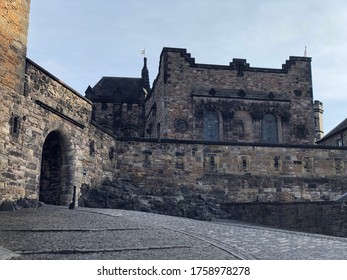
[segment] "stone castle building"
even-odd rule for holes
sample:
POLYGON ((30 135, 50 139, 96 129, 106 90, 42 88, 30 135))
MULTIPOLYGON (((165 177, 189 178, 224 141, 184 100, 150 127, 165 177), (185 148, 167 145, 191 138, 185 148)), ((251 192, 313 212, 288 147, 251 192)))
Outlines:
POLYGON ((0 91, 2 96, 0 122, 0 208, 36 206, 39 200, 49 204, 69 205, 72 201, 74 185, 77 187, 77 204, 90 206, 104 204, 108 207, 120 207, 147 210, 153 208, 166 213, 175 208, 183 216, 204 204, 210 209, 217 209, 220 204, 229 202, 333 200, 346 192, 346 172, 347 149, 342 146, 318 145, 314 142, 322 137, 322 103, 313 100, 311 72, 311 59, 307 57, 291 57, 278 69, 252 67, 243 59, 235 59, 228 65, 216 65, 198 64, 185 49, 164 48, 160 56, 159 72, 151 88, 146 58, 140 78, 103 77, 94 87, 88 86, 85 98, 47 71, 26 57, 27 34, 30 0, 5 0, 0 2, 0 91))
POLYGON ((303 57, 292 57, 279 69, 258 68, 252 67, 243 59, 234 59, 228 66, 197 64, 191 56, 185 49, 164 48, 160 57, 159 73, 150 91, 148 80, 148 71, 146 67, 146 57, 141 79, 127 78, 103 77, 93 88, 88 87, 86 95, 94 104, 95 120, 101 125, 110 129, 119 136, 128 136, 185 140, 199 140, 223 142, 241 142, 279 144, 314 144, 317 134, 322 133, 320 125, 322 110, 316 115, 316 108, 319 103, 322 107, 320 101, 313 102, 311 71, 311 58, 303 57))

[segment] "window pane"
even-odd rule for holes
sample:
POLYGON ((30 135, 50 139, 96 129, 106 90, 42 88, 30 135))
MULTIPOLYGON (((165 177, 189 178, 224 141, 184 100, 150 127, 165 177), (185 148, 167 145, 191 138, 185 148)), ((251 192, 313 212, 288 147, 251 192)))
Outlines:
POLYGON ((278 137, 277 118, 272 114, 266 114, 263 119, 262 122, 262 142, 267 143, 278 143, 278 137))
POLYGON ((207 141, 219 141, 219 117, 217 112, 212 110, 209 110, 205 112, 203 121, 204 129, 204 140, 207 141))

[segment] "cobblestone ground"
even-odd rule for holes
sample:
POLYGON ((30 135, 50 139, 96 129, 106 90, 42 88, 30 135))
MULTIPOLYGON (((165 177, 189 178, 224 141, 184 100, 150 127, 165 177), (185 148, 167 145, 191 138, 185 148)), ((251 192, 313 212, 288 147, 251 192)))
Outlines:
POLYGON ((306 259, 342 259, 347 260, 347 239, 327 236, 294 232, 244 224, 234 221, 208 222, 148 213, 111 209, 98 209, 78 208, 74 211, 59 207, 46 206, 38 209, 23 209, 13 212, 0 212, 0 259, 151 259, 272 259, 306 259))

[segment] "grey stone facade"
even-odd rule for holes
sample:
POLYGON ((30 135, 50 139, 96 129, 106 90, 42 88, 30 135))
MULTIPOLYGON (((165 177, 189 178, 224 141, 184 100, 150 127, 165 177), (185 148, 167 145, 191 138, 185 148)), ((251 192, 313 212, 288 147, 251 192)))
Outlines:
POLYGON ((206 140, 232 142, 274 143, 297 144, 313 144, 315 139, 314 115, 312 94, 311 59, 306 57, 292 57, 279 69, 258 68, 252 67, 242 59, 235 59, 228 65, 215 65, 197 64, 190 54, 184 49, 164 48, 160 57, 159 73, 154 83, 153 88, 146 101, 147 131, 155 132, 145 135, 150 138, 157 137, 186 140, 206 140), (160 131, 155 129, 160 126, 160 131))

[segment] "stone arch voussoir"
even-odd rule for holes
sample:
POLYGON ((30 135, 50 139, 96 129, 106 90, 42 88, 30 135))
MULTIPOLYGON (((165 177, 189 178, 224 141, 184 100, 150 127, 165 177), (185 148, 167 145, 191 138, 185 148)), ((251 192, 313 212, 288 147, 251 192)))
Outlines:
POLYGON ((40 178, 39 197, 44 203, 59 205, 68 205, 71 203, 73 194, 73 187, 75 184, 75 173, 74 164, 75 166, 74 157, 73 142, 71 136, 64 127, 54 127, 45 133, 42 146, 40 178), (59 176, 59 178, 54 178, 54 176, 59 176))

